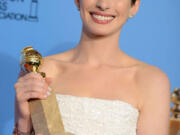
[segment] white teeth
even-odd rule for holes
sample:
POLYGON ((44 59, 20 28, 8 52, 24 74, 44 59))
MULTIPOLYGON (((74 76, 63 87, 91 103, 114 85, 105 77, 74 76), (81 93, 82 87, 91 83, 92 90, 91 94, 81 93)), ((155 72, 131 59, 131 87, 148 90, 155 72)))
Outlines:
POLYGON ((111 20, 115 18, 111 17, 103 16, 94 14, 92 16, 97 19, 103 21, 107 20, 111 20))

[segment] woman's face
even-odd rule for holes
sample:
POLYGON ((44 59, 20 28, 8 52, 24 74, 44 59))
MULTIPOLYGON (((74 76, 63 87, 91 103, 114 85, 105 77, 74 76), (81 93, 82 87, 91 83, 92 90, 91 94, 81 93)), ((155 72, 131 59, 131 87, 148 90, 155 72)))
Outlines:
POLYGON ((139 1, 141 0, 137 0, 136 4, 132 6, 131 4, 131 0, 75 0, 75 2, 77 6, 80 10, 81 18, 83 22, 83 30, 94 35, 100 35, 98 36, 106 35, 110 35, 117 32, 121 32, 120 31, 122 27, 125 23, 129 16, 136 14, 137 11, 139 7, 139 1))

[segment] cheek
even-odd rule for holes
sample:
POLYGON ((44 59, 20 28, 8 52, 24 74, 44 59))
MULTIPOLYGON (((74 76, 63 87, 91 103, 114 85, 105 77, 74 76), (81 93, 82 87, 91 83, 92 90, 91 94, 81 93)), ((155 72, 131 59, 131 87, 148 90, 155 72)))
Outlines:
POLYGON ((82 9, 86 9, 93 8, 94 5, 95 7, 95 2, 96 4, 95 0, 81 0, 80 3, 80 5, 82 9))
POLYGON ((94 0, 81 0, 80 2, 81 10, 80 11, 81 17, 85 19, 85 20, 89 19, 87 18, 89 14, 88 11, 88 10, 92 8, 94 3, 94 0))
POLYGON ((116 9, 119 16, 123 17, 127 17, 128 19, 128 16, 130 8, 130 3, 126 2, 128 1, 122 1, 124 2, 120 2, 115 5, 116 6, 115 10, 116 9))

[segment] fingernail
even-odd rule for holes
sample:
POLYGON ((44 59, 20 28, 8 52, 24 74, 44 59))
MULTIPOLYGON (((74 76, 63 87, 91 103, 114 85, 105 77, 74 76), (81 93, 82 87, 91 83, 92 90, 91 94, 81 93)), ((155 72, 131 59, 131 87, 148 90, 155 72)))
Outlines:
POLYGON ((47 91, 47 96, 50 96, 51 94, 51 93, 47 91))
POLYGON ((47 98, 47 95, 44 95, 44 98, 47 98))
POLYGON ((53 91, 52 90, 49 86, 48 89, 49 91, 53 91))

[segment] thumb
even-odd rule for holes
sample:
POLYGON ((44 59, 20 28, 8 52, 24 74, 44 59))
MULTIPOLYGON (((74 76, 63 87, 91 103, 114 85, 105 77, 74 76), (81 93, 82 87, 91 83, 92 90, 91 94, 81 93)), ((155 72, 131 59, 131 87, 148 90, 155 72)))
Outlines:
POLYGON ((52 78, 48 77, 46 77, 45 80, 48 85, 52 82, 52 78))

